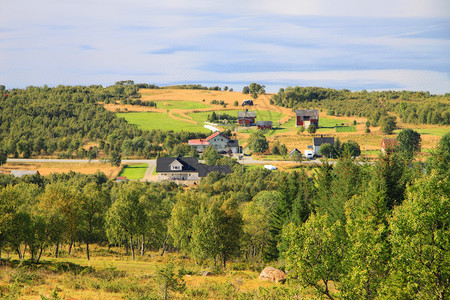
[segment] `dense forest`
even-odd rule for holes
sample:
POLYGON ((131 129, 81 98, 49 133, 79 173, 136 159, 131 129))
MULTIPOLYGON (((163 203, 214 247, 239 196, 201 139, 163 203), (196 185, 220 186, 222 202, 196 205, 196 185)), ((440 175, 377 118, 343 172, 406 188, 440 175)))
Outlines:
POLYGON ((99 86, 59 86, 54 88, 42 87, 29 87, 25 89, 3 90, 0 94, 0 145, 9 155, 26 158, 37 155, 48 155, 57 154, 62 157, 96 158, 100 154, 106 157, 119 153, 147 158, 154 157, 159 154, 169 154, 181 151, 181 155, 191 153, 193 149, 172 149, 177 145, 193 138, 205 138, 206 134, 155 130, 149 131, 143 131, 121 119, 116 117, 114 113, 105 110, 98 102, 114 103, 118 101, 141 105, 137 92, 141 88, 159 88, 153 85, 141 84, 135 84, 131 81, 123 81, 106 88, 99 86), (94 142, 95 146, 85 147, 89 142, 94 142))
POLYGON ((289 271, 289 282, 312 288, 320 297, 350 299, 449 299, 450 284, 450 133, 443 137, 425 164, 395 152, 381 157, 374 164, 360 164, 350 156, 341 156, 336 164, 323 163, 317 166, 303 167, 294 172, 273 172, 263 169, 246 170, 237 163, 233 168, 233 173, 222 176, 212 172, 196 187, 185 189, 172 183, 112 182, 102 174, 84 175, 74 173, 45 176, 27 176, 20 179, 4 175, 0 175, 0 253, 15 252, 21 260, 38 261, 43 250, 51 248, 56 257, 62 245, 84 245, 89 258, 89 245, 94 243, 128 248, 133 258, 151 249, 163 251, 180 251, 199 263, 208 261, 217 268, 225 268, 230 260, 258 266, 269 263, 289 271))
POLYGON ((417 124, 433 124, 450 125, 450 94, 440 95, 431 95, 427 92, 393 91, 376 91, 370 92, 364 91, 355 91, 330 89, 315 87, 300 87, 299 86, 282 89, 272 97, 271 103, 285 107, 294 108, 321 108, 326 109, 328 114, 332 115, 365 117, 369 119, 372 125, 376 125, 380 118, 388 112, 393 112, 399 115, 403 122, 417 124))

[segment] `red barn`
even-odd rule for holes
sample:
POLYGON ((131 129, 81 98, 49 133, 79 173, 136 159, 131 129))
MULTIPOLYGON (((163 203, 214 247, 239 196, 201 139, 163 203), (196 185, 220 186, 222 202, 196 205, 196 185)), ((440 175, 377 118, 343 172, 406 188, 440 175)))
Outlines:
POLYGON ((258 129, 271 129, 273 128, 272 123, 272 121, 257 121, 256 125, 258 129))
POLYGON ((314 124, 318 129, 319 123, 319 110, 317 109, 313 109, 309 110, 299 109, 300 110, 296 110, 296 127, 302 126, 306 129, 312 124, 314 124))
POLYGON ((254 126, 255 124, 256 114, 255 112, 243 111, 239 111, 238 114, 238 121, 239 125, 244 126, 254 126))

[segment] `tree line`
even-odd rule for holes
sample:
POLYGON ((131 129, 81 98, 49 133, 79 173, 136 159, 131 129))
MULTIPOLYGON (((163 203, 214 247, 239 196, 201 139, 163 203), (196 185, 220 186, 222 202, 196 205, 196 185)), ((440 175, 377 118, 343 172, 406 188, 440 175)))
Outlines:
POLYGON ((427 92, 393 91, 376 91, 368 92, 365 90, 352 92, 346 89, 341 90, 316 87, 289 87, 280 89, 272 98, 270 103, 285 107, 294 108, 321 108, 326 109, 328 115, 367 117, 373 126, 377 126, 379 120, 390 112, 394 112, 398 114, 403 122, 419 124, 431 124, 450 125, 450 106, 448 102, 450 98, 450 94, 440 95, 432 95, 427 92))
POLYGON ((450 167, 450 134, 446 134, 424 164, 397 152, 382 156, 373 164, 361 164, 349 155, 342 154, 335 166, 326 162, 318 166, 303 167, 294 172, 275 172, 263 169, 246 170, 236 163, 231 174, 221 175, 213 172, 203 179, 196 188, 184 189, 172 183, 143 183, 139 182, 117 183, 108 180, 103 174, 83 175, 74 173, 45 176, 30 176, 19 179, 4 175, 0 176, 0 246, 2 250, 15 251, 21 259, 28 257, 38 261, 41 250, 51 248, 57 256, 62 245, 86 244, 86 255, 92 242, 127 248, 133 257, 150 249, 163 251, 180 251, 199 263, 209 261, 217 266, 225 266, 229 260, 260 264, 269 262, 283 266, 289 273, 290 280, 312 288, 322 297, 379 299, 390 298, 447 299, 450 286, 450 167), (332 284, 338 292, 331 291, 332 284))
POLYGON ((99 157, 107 157, 115 153, 121 153, 128 156, 132 155, 145 158, 154 157, 161 152, 170 154, 176 144, 187 142, 189 139, 206 137, 206 134, 185 132, 162 131, 158 130, 145 131, 127 123, 124 119, 119 118, 113 113, 106 110, 98 103, 107 99, 128 101, 136 96, 137 90, 141 87, 149 87, 148 85, 119 82, 110 87, 104 88, 100 86, 59 86, 54 88, 42 87, 29 87, 25 89, 18 89, 6 90, 0 94, 0 151, 5 151, 9 156, 26 158, 38 155, 51 155, 56 154, 62 157, 76 157, 93 159, 99 157), (86 147, 89 142, 95 142, 96 146, 86 147))

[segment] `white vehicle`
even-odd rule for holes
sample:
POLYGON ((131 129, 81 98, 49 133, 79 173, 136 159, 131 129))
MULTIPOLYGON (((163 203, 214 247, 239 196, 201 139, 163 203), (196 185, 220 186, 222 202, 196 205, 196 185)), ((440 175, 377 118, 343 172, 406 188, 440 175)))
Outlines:
POLYGON ((314 154, 312 150, 305 150, 304 153, 305 158, 309 159, 313 159, 314 158, 314 154))
POLYGON ((264 169, 265 168, 269 170, 277 170, 277 168, 275 166, 271 165, 264 165, 264 169))

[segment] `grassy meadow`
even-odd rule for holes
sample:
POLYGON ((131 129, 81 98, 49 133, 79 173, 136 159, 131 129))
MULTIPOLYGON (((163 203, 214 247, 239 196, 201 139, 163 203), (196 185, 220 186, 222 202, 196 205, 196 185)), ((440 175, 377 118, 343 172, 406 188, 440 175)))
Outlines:
POLYGON ((95 245, 91 246, 91 260, 87 260, 83 245, 78 245, 72 249, 71 256, 67 252, 67 248, 62 249, 60 258, 53 258, 49 248, 43 255, 39 263, 32 263, 27 260, 20 262, 13 254, 3 252, 3 264, 0 268, 0 299, 164 299, 163 281, 162 270, 173 263, 175 275, 180 275, 185 284, 185 289, 177 292, 168 291, 168 297, 178 299, 290 299, 296 296, 302 298, 310 294, 311 290, 304 290, 293 284, 282 284, 260 281, 258 277, 260 272, 266 266, 252 263, 229 263, 225 269, 218 267, 214 268, 213 261, 196 262, 179 254, 173 253, 167 253, 161 256, 159 252, 147 252, 142 256, 138 255, 135 261, 131 259, 130 254, 119 248, 109 248, 95 245), (214 276, 200 276, 200 272, 206 270, 212 272, 214 276), (6 256, 10 257, 5 261, 6 256))

